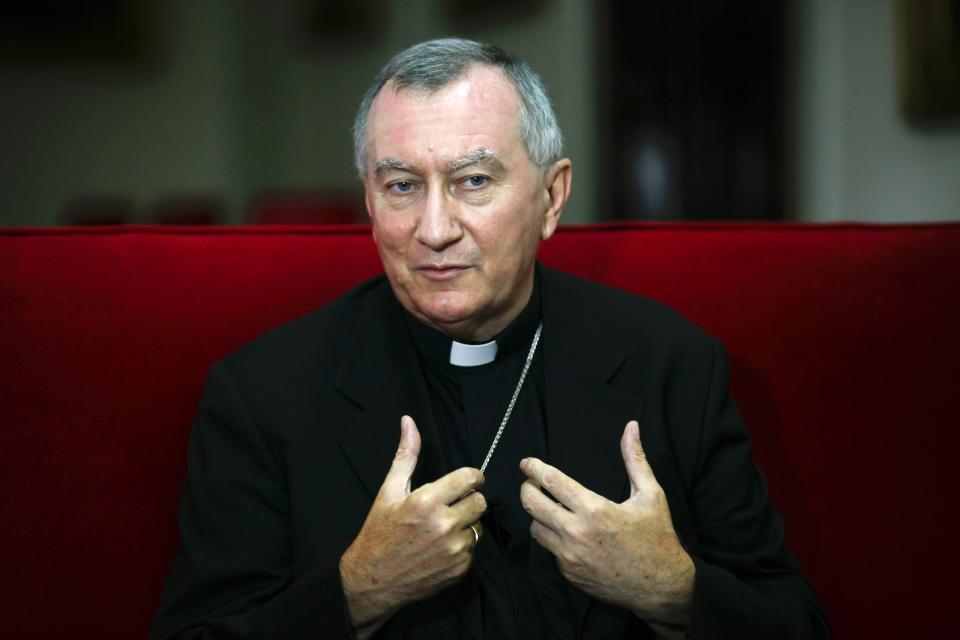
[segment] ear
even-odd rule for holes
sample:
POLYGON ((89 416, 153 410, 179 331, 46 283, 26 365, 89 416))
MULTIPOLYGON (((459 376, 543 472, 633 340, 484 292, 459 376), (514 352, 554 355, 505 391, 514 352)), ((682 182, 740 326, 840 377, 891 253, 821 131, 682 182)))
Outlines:
POLYGON ((570 194, 572 178, 572 161, 564 157, 547 170, 545 181, 546 208, 542 224, 541 239, 546 240, 550 238, 556 230, 562 210, 570 194))

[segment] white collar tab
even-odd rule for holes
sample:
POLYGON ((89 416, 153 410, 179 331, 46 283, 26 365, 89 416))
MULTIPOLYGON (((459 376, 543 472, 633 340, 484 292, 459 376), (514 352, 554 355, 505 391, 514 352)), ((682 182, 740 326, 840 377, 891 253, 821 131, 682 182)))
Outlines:
POLYGON ((495 340, 483 344, 475 345, 461 343, 454 341, 451 342, 450 356, 450 364, 463 367, 473 367, 488 364, 494 361, 497 353, 498 346, 495 340))

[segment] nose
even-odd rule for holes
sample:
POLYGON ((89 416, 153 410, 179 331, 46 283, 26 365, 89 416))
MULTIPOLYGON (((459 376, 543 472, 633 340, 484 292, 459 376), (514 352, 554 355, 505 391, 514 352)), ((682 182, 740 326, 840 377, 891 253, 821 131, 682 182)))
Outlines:
POLYGON ((463 228, 459 219, 459 211, 457 203, 445 197, 445 193, 440 185, 432 185, 427 194, 414 236, 417 241, 434 251, 440 251, 460 240, 463 235, 463 228))

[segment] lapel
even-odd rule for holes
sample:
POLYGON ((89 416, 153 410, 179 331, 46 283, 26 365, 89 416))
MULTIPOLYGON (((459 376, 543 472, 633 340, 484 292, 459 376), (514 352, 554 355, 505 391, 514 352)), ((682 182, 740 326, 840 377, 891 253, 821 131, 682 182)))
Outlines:
MULTIPOLYGON (((639 422, 641 440, 649 460, 675 514, 687 522, 685 500, 665 430, 658 420, 644 420, 645 399, 612 386, 627 361, 628 351, 636 341, 628 332, 618 314, 622 311, 609 300, 599 303, 593 287, 569 275, 539 265, 543 291, 543 323, 546 422, 550 463, 591 490, 616 502, 624 501, 629 495, 629 483, 620 452, 620 440, 627 421, 634 419, 639 422)), ((582 632, 592 599, 571 585, 568 590, 578 637, 582 632)), ((533 545, 539 552, 549 553, 538 545, 533 545)))
POLYGON ((412 481, 412 489, 448 473, 444 459, 431 405, 416 351, 405 327, 399 306, 385 281, 371 293, 358 318, 336 380, 337 390, 362 409, 356 422, 342 432, 338 443, 372 498, 376 495, 391 464, 399 442, 399 421, 403 414, 413 417, 421 436, 421 451, 412 481))
MULTIPOLYGON (((393 295, 385 278, 380 286, 369 294, 351 336, 336 382, 338 391, 361 409, 356 421, 345 428, 337 442, 373 500, 391 464, 399 442, 399 420, 405 414, 413 417, 421 436, 421 450, 411 483, 412 490, 450 472, 444 457, 441 441, 416 349, 405 325, 399 305, 393 295)), ((443 592, 448 604, 454 608, 474 637, 480 638, 482 625, 476 578, 471 571, 468 577, 443 592)))
POLYGON ((626 358, 621 336, 613 335, 603 317, 590 317, 597 307, 586 308, 570 290, 580 284, 565 274, 542 268, 545 395, 548 449, 552 464, 591 490, 613 500, 623 500, 628 478, 619 457, 619 441, 627 420, 641 420, 644 400, 609 385, 626 358))
MULTIPOLYGON (((591 490, 617 502, 627 498, 628 482, 619 451, 619 440, 627 421, 638 419, 642 441, 652 468, 667 496, 674 522, 683 541, 685 529, 692 529, 665 429, 659 422, 643 420, 645 400, 612 385, 627 360, 627 345, 634 344, 624 330, 616 330, 618 309, 597 302, 593 287, 572 276, 538 265, 542 288, 546 424, 549 462, 591 490)), ((370 292, 353 331, 337 379, 337 389, 359 408, 357 419, 343 430, 337 442, 372 498, 376 495, 394 456, 399 439, 399 419, 404 413, 413 416, 422 438, 421 454, 412 481, 413 489, 448 473, 419 359, 397 303, 385 278, 377 289, 370 292)), ((442 593, 475 638, 481 638, 482 621, 476 580, 473 571, 466 578, 442 593)), ((579 636, 582 632, 593 599, 571 585, 567 590, 579 636)), ((541 547, 533 544, 531 553, 550 554, 541 547)))
MULTIPOLYGON (((631 398, 607 385, 625 359, 625 354, 601 332, 595 330, 596 320, 584 316, 592 310, 580 307, 572 289, 575 283, 564 274, 541 267, 543 294, 544 387, 549 463, 587 488, 614 501, 621 501, 628 486, 626 472, 619 460, 619 438, 627 421, 632 418, 640 419, 643 403, 641 398, 631 398)), ((568 596, 573 611, 577 637, 581 637, 584 624, 592 599, 579 589, 568 584, 568 596)), ((549 554, 546 550, 534 543, 533 548, 539 553, 549 554)))

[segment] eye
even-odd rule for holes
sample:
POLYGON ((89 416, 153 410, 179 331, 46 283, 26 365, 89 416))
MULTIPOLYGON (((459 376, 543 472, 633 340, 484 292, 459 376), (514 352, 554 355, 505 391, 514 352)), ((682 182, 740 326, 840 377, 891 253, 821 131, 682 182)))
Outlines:
POLYGON ((486 176, 478 175, 468 177, 465 181, 465 185, 471 188, 475 189, 484 187, 488 184, 489 180, 486 176))
POLYGON ((408 193, 413 190, 414 186, 412 182, 404 181, 400 181, 388 185, 388 190, 397 193, 408 193))

